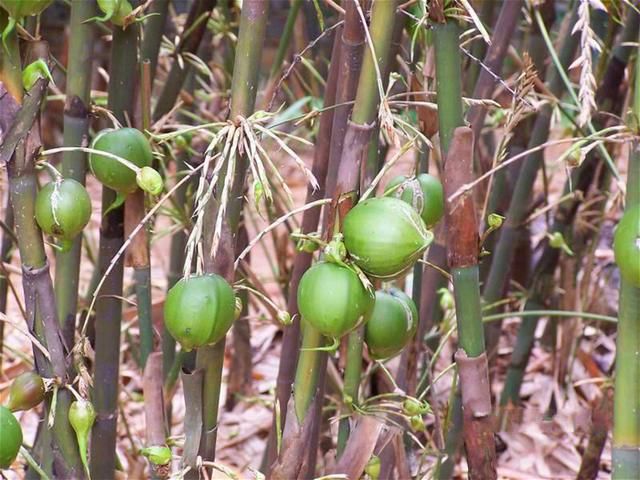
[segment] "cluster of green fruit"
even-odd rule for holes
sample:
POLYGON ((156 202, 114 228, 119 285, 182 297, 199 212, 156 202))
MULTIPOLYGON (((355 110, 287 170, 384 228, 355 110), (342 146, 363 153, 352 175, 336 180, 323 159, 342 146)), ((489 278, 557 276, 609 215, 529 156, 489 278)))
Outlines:
MULTIPOLYGON (((423 173, 416 178, 399 177, 391 181, 385 190, 385 196, 362 201, 345 216, 342 236, 325 248, 325 259, 312 267, 303 275, 298 290, 298 306, 303 319, 324 335, 336 340, 366 322, 366 342, 372 357, 379 359, 390 357, 398 353, 415 333, 418 321, 418 313, 414 302, 400 290, 391 288, 373 292, 365 275, 374 279, 391 280, 405 274, 423 253, 434 237, 429 230, 442 216, 444 209, 444 196, 442 186, 435 177, 423 173)), ((224 337, 236 315, 236 303, 232 287, 221 276, 209 274, 192 276, 181 280, 169 291, 165 303, 164 318, 166 328, 185 350, 215 343, 224 337)))
MULTIPOLYGON (((91 146, 92 152, 89 157, 90 167, 95 177, 104 185, 116 191, 121 201, 139 187, 155 196, 162 191, 163 182, 158 172, 151 168, 153 157, 151 148, 147 139, 142 132, 134 128, 105 129, 95 137, 91 146)), ((85 227, 91 218, 91 203, 90 198, 84 186, 76 180, 69 178, 65 179, 59 178, 47 184, 39 191, 36 199, 35 216, 38 224, 44 233, 53 237, 57 240, 62 251, 68 250, 73 240, 85 227)))

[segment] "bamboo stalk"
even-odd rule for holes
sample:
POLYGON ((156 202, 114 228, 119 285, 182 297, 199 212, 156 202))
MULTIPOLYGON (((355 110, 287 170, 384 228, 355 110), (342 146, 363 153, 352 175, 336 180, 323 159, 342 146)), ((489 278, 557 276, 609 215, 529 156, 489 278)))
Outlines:
MULTIPOLYGON (((44 377, 57 377, 63 385, 68 381, 66 356, 68 352, 59 326, 55 298, 41 231, 36 223, 34 212, 37 189, 36 158, 41 145, 40 135, 39 112, 47 90, 48 79, 39 78, 23 100, 20 62, 17 33, 14 29, 5 40, 0 81, 1 96, 0 109, 3 113, 0 123, 4 135, 2 148, 12 150, 3 152, 11 156, 7 167, 10 201, 14 216, 15 230, 22 268, 22 277, 28 329, 47 349, 49 356, 47 360, 34 346, 34 355, 37 372, 44 377)), ((55 406, 55 415, 58 420, 51 431, 51 448, 53 459, 53 474, 62 478, 76 479, 84 477, 74 433, 65 421, 70 401, 69 391, 61 390, 58 394, 55 406)), ((47 59, 49 52, 46 42, 36 41, 29 45, 27 60, 47 59)), ((3 10, 0 14, 0 29, 6 25, 7 17, 3 10)), ((52 398, 48 396, 45 407, 47 412, 52 406, 52 398)))
MULTIPOLYGON (((111 478, 115 475, 116 459, 115 453, 117 418, 117 402, 119 378, 122 308, 121 300, 123 285, 123 259, 120 258, 102 286, 96 306, 95 327, 96 332, 94 376, 95 380, 93 397, 97 418, 92 430, 91 449, 91 478, 111 478)), ((114 29, 111 50, 111 73, 109 85, 109 107, 120 122, 127 125, 127 118, 132 119, 135 111, 135 94, 137 66, 137 50, 138 28, 134 23, 125 30, 118 28, 114 29)), ((112 210, 102 217, 98 265, 99 272, 103 275, 109 267, 113 258, 124 242, 124 208, 120 207, 112 210)), ((103 186, 102 201, 103 213, 115 201, 115 192, 103 186)))
MULTIPOLYGON (((90 120, 89 112, 93 49, 95 34, 93 22, 86 23, 86 19, 96 16, 97 8, 95 1, 74 0, 72 4, 67 73, 66 97, 63 129, 64 131, 64 147, 87 146, 87 137, 90 120)), ((82 235, 78 235, 73 241, 71 248, 68 252, 58 252, 56 256, 55 283, 58 312, 66 341, 69 345, 73 344, 78 302, 79 277, 82 243, 82 235)), ((62 160, 61 173, 65 178, 72 178, 84 185, 87 168, 87 153, 77 152, 64 152, 62 160)))
MULTIPOLYGON (((0 262, 4 262, 9 263, 11 259, 11 255, 13 244, 13 238, 12 238, 14 224, 13 217, 13 211, 10 204, 9 196, 7 194, 4 206, 4 211, 5 215, 2 230, 0 237, 0 262)), ((5 268, 1 266, 0 271, 0 313, 6 314, 7 310, 9 279, 9 274, 5 268)), ((0 358, 3 358, 4 332, 4 322, 0 322, 0 358)), ((0 376, 3 375, 3 370, 2 361, 0 360, 0 376)))
POLYGON ((182 63, 175 58, 173 64, 157 102, 152 115, 153 120, 156 121, 172 109, 180 93, 181 89, 190 69, 189 63, 184 57, 187 54, 195 54, 207 29, 207 23, 216 4, 216 0, 195 0, 192 5, 185 23, 185 28, 181 35, 179 43, 175 53, 176 56, 183 56, 182 63))
MULTIPOLYGON (((446 213, 448 261, 453 279, 459 346, 455 356, 459 374, 463 417, 463 432, 470 478, 487 479, 496 478, 496 466, 495 447, 491 417, 491 397, 488 365, 484 341, 478 267, 478 233, 474 199, 470 195, 452 202, 446 201, 446 213)), ((459 39, 460 30, 455 20, 437 24, 435 28, 437 95, 442 158, 446 159, 444 180, 445 194, 447 198, 460 187, 473 179, 473 133, 471 129, 463 126, 462 114, 459 39)))
MULTIPOLYGON (((532 192, 534 181, 543 162, 543 151, 537 151, 527 156, 521 168, 506 216, 500 231, 500 236, 494 249, 491 260, 491 265, 483 293, 484 302, 489 305, 495 304, 501 299, 505 288, 508 271, 515 249, 517 232, 528 211, 529 202, 532 192)), ((574 8, 569 19, 564 25, 564 29, 561 35, 561 47, 559 56, 561 64, 565 69, 570 64, 578 42, 576 36, 571 34, 571 28, 577 17, 577 9, 574 8)), ((529 144, 529 148, 537 147, 546 141, 548 137, 552 110, 551 105, 546 105, 541 108, 536 119, 529 144)), ((491 356, 494 352, 500 335, 501 322, 494 322, 485 331, 487 342, 487 350, 491 356)), ((563 80, 558 72, 554 67, 549 74, 549 91, 558 98, 564 87, 563 80)))
MULTIPOLYGON (((242 8, 231 90, 231 105, 230 118, 235 119, 239 116, 247 117, 253 112, 256 98, 261 53, 264 40, 268 15, 268 4, 260 0, 248 0, 243 3, 242 8)), ((208 461, 215 459, 215 447, 217 431, 217 423, 225 340, 223 339, 216 344, 198 349, 195 366, 204 371, 203 384, 203 403, 205 407, 203 414, 202 436, 199 453, 203 459, 208 461)), ((235 245, 243 203, 243 192, 247 167, 245 158, 239 155, 231 194, 229 198, 219 251, 212 260, 208 254, 205 259, 205 271, 218 273, 231 283, 235 282, 234 259, 235 245)), ((205 229, 204 238, 210 242, 214 231, 205 229)), ((218 189, 215 205, 219 203, 222 189, 218 189)), ((216 218, 212 211, 208 218, 216 218)))
POLYGON ((148 17, 145 22, 143 30, 143 39, 141 45, 141 60, 150 62, 150 72, 152 83, 155 76, 162 37, 164 33, 170 1, 171 0, 154 0, 151 4, 147 12, 148 17))
MULTIPOLYGON (((298 286, 303 274, 310 267, 313 257, 310 253, 301 251, 296 253, 289 282, 287 305, 287 310, 293 319, 293 323, 284 329, 281 350, 281 357, 276 384, 276 401, 279 405, 280 417, 279 421, 282 425, 286 420, 286 406, 289 400, 296 370, 298 350, 300 341, 300 318, 298 314, 297 295, 298 286)), ((319 184, 319 188, 315 190, 308 186, 305 203, 307 204, 323 198, 325 194, 325 186, 329 161, 329 152, 331 145, 332 131, 335 114, 335 109, 329 109, 322 112, 320 116, 318 133, 315 143, 312 171, 319 184)), ((341 39, 342 30, 339 29, 334 35, 331 59, 324 96, 324 106, 328 107, 335 104, 338 79, 340 69, 341 39)), ((277 414, 274 410, 274 418, 262 470, 268 475, 271 465, 277 456, 276 443, 277 414)), ((301 227, 302 233, 310 233, 317 230, 321 213, 321 209, 309 209, 304 212, 301 227)))
MULTIPOLYGON (((616 373, 614 381, 614 421, 612 447, 613 479, 637 478, 640 474, 640 359, 638 353, 640 349, 640 328, 638 328, 638 318, 640 310, 640 288, 621 278, 616 347, 616 373)), ((626 210, 640 207, 640 152, 637 139, 630 144, 627 178, 626 210)), ((640 62, 636 60, 632 110, 635 118, 640 118, 640 62)), ((640 53, 640 49, 635 50, 640 53)))

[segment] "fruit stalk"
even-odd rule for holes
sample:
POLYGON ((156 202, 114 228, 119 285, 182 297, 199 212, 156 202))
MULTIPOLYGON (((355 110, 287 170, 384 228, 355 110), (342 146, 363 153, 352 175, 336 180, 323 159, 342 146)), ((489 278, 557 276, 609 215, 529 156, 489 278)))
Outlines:
MULTIPOLYGON (((89 116, 90 92, 95 27, 92 22, 85 23, 86 20, 95 16, 97 11, 95 1, 74 0, 72 4, 70 26, 65 109, 63 126, 65 147, 85 146, 90 121, 89 116)), ((59 319, 63 329, 65 339, 70 346, 73 342, 78 301, 79 275, 81 257, 82 235, 78 235, 72 242, 71 250, 64 252, 58 252, 56 256, 55 285, 59 319)), ((79 151, 68 151, 63 153, 60 171, 64 178, 71 178, 84 185, 87 166, 87 154, 79 151)))
MULTIPOLYGON (((616 372, 614 384, 614 421, 612 447, 613 479, 617 479, 636 478, 640 475, 640 397, 638 393, 640 389, 640 331, 638 320, 640 313, 640 287, 621 274, 621 280, 616 348, 616 372)), ((640 208, 640 153, 638 140, 635 140, 630 144, 625 212, 640 208)), ((632 113, 636 119, 640 117, 640 62, 636 61, 632 113)), ((635 238, 636 244, 630 246, 637 249, 638 238, 635 238)), ((630 261, 628 257, 621 261, 630 261)), ((635 224, 636 232, 640 229, 635 224)), ((616 253, 616 261, 620 261, 616 253)), ((638 259, 636 255, 630 257, 638 259)))
MULTIPOLYGON (((123 291, 123 259, 120 257, 98 293, 99 298, 96 304, 95 331, 96 341, 95 345, 94 388, 93 397, 97 418, 92 430, 91 451, 91 474, 93 478, 112 478, 115 473, 115 454, 120 353, 120 335, 122 316, 122 304, 120 299, 123 291)), ((135 110, 135 88, 138 69, 137 62, 137 49, 138 27, 135 23, 124 29, 114 27, 111 51, 111 65, 108 95, 109 107, 121 124, 127 125, 127 118, 133 119, 135 110)), ((101 276, 105 273, 113 258, 124 243, 124 208, 121 206, 110 211, 102 217, 100 236, 98 267, 101 276)), ((106 211, 116 198, 116 192, 104 186, 102 196, 102 212, 106 211)))
MULTIPOLYGON (((472 195, 464 195, 453 201, 446 200, 447 255, 453 281, 459 341, 459 348, 455 355, 460 383, 463 413, 463 431, 470 477, 486 479, 496 478, 495 444, 491 419, 491 399, 488 364, 485 350, 480 295, 478 261, 478 234, 475 204, 472 195)), ((445 19, 444 23, 438 23, 435 27, 435 35, 437 95, 441 144, 441 156, 445 161, 444 186, 447 199, 463 185, 473 180, 473 133, 471 129, 463 126, 461 94, 461 62, 459 48, 460 29, 455 19, 445 19)))
MULTIPOLYGON (((254 109, 257 90, 260 61, 265 34, 268 15, 268 3, 260 0, 249 0, 244 2, 242 8, 231 90, 231 105, 230 118, 235 120, 238 116, 249 117, 254 109)), ((203 401, 204 407, 202 433, 199 453, 205 461, 213 461, 215 457, 215 449, 218 411, 225 342, 224 338, 212 346, 204 346, 197 351, 196 368, 204 370, 203 389, 203 401)), ((226 210, 220 247, 213 260, 209 255, 205 255, 205 272, 217 272, 231 284, 235 281, 234 260, 235 243, 243 204, 243 192, 247 167, 245 156, 238 156, 233 183, 226 210)), ((220 201, 223 188, 219 188, 216 194, 216 201, 207 205, 207 222, 213 222, 216 216, 215 210, 220 201)), ((210 225, 205 225, 205 251, 209 252, 214 232, 210 225)), ((226 180, 222 175, 220 186, 226 180)))

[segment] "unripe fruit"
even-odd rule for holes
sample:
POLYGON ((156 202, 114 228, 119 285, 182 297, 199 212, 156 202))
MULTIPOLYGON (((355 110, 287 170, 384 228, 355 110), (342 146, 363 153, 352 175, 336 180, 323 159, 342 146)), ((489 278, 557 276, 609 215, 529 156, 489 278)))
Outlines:
MULTIPOLYGON (((122 158, 130 162, 139 168, 152 166, 153 157, 149 142, 142 132, 134 128, 122 128, 118 129, 107 129, 102 131, 93 139, 91 149, 103 151, 122 158)), ((90 166, 93 173, 100 182, 113 190, 122 194, 130 194, 138 188, 136 180, 137 172, 115 159, 104 155, 90 153, 89 158, 90 166)))
POLYGON ((92 427, 95 421, 96 415, 95 410, 91 402, 81 399, 73 402, 70 406, 68 414, 68 420, 75 432, 79 449, 80 456, 86 471, 88 471, 88 465, 87 452, 88 442, 92 427))
POLYGON ((236 302, 233 289, 221 276, 214 274, 186 277, 176 283, 169 291, 165 302, 164 313, 165 327, 178 343, 187 351, 206 345, 215 343, 223 338, 231 326, 235 318, 236 302))
POLYGON ((614 236, 614 249, 615 259, 620 271, 621 277, 632 285, 636 287, 640 288, 640 204, 627 210, 622 217, 616 229, 614 236))
POLYGON ((28 410, 36 406, 43 401, 45 394, 45 386, 42 378, 35 372, 32 371, 28 372, 24 372, 13 380, 9 393, 9 399, 7 407, 12 411, 28 410))
POLYGON ((435 177, 429 174, 423 173, 414 178, 409 178, 405 176, 400 176, 396 177, 389 182, 385 189, 385 194, 394 197, 399 198, 412 206, 421 216, 427 226, 431 227, 437 223, 442 217, 444 213, 444 191, 441 182, 435 177))
POLYGON ((308 269, 300 280, 297 296, 299 310, 303 319, 324 335, 336 339, 341 337, 358 326, 367 321, 374 304, 374 295, 364 286, 356 273, 346 267, 327 262, 321 262, 308 269))
POLYGON ((38 224, 44 233, 65 241, 73 240, 82 231, 89 221, 91 216, 91 200, 84 186, 75 180, 71 179, 51 182, 44 186, 37 194, 35 206, 35 217, 38 224))
POLYGON ((343 230, 345 246, 354 262, 366 273, 374 277, 384 279, 396 278, 414 264, 433 240, 433 234, 428 230, 419 214, 409 205, 403 201, 392 197, 371 198, 356 205, 345 217, 343 230))
POLYGON ((365 339, 371 356, 375 359, 382 359, 391 357, 399 353, 415 334, 418 322, 418 314, 415 304, 412 299, 399 289, 377 290, 375 305, 365 328, 365 339))
POLYGON ((5 469, 9 468, 17 456, 23 441, 23 436, 20 424, 10 410, 3 406, 0 406, 0 469, 5 469))
POLYGON ((147 458, 148 458, 149 462, 155 465, 166 465, 170 462, 172 458, 172 454, 171 450, 168 446, 164 445, 157 446, 148 447, 141 449, 141 454, 147 458))

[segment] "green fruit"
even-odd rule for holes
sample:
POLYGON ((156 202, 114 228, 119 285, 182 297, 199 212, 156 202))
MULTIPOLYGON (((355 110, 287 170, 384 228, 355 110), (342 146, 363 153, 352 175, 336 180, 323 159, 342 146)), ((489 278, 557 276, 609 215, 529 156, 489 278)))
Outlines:
POLYGON ((303 319, 324 335, 336 339, 341 337, 367 320, 374 305, 374 297, 371 293, 362 283, 357 274, 350 269, 333 263, 323 262, 315 265, 305 272, 300 281, 297 295, 298 307, 303 319))
POLYGON ((343 229, 344 239, 347 250, 354 261, 364 272, 376 278, 387 279, 396 277, 412 266, 430 244, 434 235, 427 230, 423 220, 413 208, 402 200, 390 197, 371 198, 358 204, 345 216, 343 229))
POLYGON ((365 327, 365 339, 371 356, 375 359, 389 358, 399 353, 414 335, 418 325, 418 314, 415 304, 412 299, 399 289, 377 290, 375 305, 370 318, 365 327))
POLYGON ((91 431, 96 418, 96 413, 92 403, 83 399, 74 401, 70 406, 68 413, 68 420, 76 434, 80 456, 86 471, 89 472, 87 454, 88 442, 91 431))
POLYGON ((221 276, 213 274, 184 278, 176 283, 168 292, 164 308, 164 316, 165 326, 174 339, 187 351, 206 345, 215 343, 223 338, 233 323, 235 316, 235 296, 232 288, 221 276))
POLYGON ((12 381, 9 393, 9 399, 7 407, 12 411, 28 410, 36 406, 43 401, 45 394, 45 386, 42 378, 36 372, 30 371, 21 374, 12 381))
POLYGON ((372 480, 376 480, 379 478, 381 470, 381 461, 379 457, 373 454, 365 466, 365 472, 372 480))
POLYGON ((23 438, 21 427, 17 420, 10 410, 3 406, 0 406, 0 469, 8 469, 17 456, 17 455, 22 444, 23 438))
POLYGON ((71 179, 65 179, 58 182, 50 182, 41 189, 36 196, 35 217, 38 224, 44 233, 58 238, 62 240, 71 240, 80 234, 91 218, 91 200, 84 186, 75 180, 71 179))
POLYGON ((132 12, 132 5, 126 0, 96 0, 100 9, 105 15, 104 20, 110 20, 114 25, 121 26, 124 24, 124 18, 132 12))
POLYGON ((413 206, 420 215, 425 223, 429 228, 436 224, 442 217, 444 213, 444 191, 441 183, 435 176, 424 173, 414 177, 398 176, 391 180, 387 185, 385 189, 385 195, 391 196, 400 199, 413 206))
POLYGON ((419 400, 412 398, 407 398, 402 405, 403 413, 409 417, 423 414, 429 412, 430 408, 428 404, 420 402, 419 400))
MULTIPOLYGON (((94 138, 92 145, 93 149, 107 152, 122 158, 141 168, 151 166, 153 157, 149 142, 142 132, 133 128, 123 128, 119 129, 105 129, 94 138)), ((137 172, 113 158, 93 153, 89 157, 90 166, 93 173, 100 182, 119 193, 128 194, 136 190, 138 186, 136 180, 137 172)))
POLYGON ((171 450, 168 446, 164 445, 154 446, 148 447, 141 449, 141 454, 148 458, 149 462, 155 465, 166 465, 170 462, 172 458, 172 454, 171 450))
POLYGON ((0 7, 4 8, 13 19, 20 19, 27 16, 30 16, 39 14, 51 4, 53 0, 0 0, 0 7))
POLYGON ((627 210, 623 215, 616 229, 614 237, 614 249, 615 259, 620 271, 621 277, 632 285, 636 287, 640 288, 640 204, 627 210))

